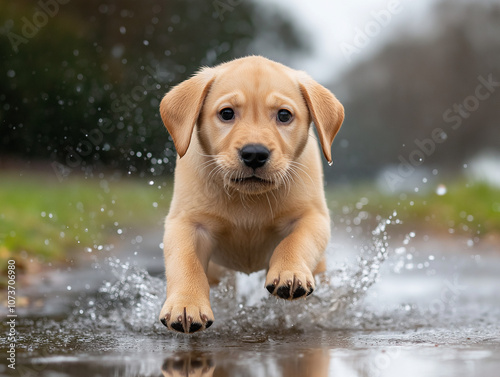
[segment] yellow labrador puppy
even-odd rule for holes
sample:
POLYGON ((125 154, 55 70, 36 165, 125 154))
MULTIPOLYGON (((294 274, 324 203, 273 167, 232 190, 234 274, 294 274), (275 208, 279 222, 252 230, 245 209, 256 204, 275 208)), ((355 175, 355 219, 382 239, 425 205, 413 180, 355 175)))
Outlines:
POLYGON ((167 283, 167 297, 160 314, 160 321, 169 329, 185 333, 191 333, 210 327, 214 319, 209 300, 209 282, 222 267, 247 273, 267 269, 265 288, 273 295, 289 300, 306 297, 313 292, 315 285, 313 274, 324 269, 324 252, 330 237, 330 220, 324 194, 322 168, 317 142, 310 124, 314 122, 324 156, 330 163, 332 142, 343 122, 344 109, 334 95, 306 74, 259 56, 252 56, 234 60, 211 68, 205 68, 167 93, 161 102, 160 109, 161 117, 174 142, 178 154, 172 203, 165 223, 164 252, 167 283))

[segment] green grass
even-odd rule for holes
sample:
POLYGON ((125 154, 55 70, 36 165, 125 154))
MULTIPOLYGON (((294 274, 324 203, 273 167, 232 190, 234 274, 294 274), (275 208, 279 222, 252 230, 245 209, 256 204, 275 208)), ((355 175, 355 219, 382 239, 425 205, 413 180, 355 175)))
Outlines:
POLYGON ((363 183, 345 187, 338 187, 327 190, 327 198, 331 209, 338 214, 346 205, 348 210, 356 208, 356 203, 360 204, 360 198, 366 198, 368 203, 362 205, 363 211, 386 218, 396 211, 398 220, 411 227, 424 228, 438 232, 443 231, 474 236, 480 236, 490 233, 500 233, 500 189, 481 183, 466 182, 461 179, 445 183, 446 191, 445 195, 438 195, 434 188, 424 193, 409 193, 389 195, 378 192, 372 183, 363 183))
MULTIPOLYGON (((128 231, 140 232, 150 228, 161 230, 161 224, 167 212, 172 192, 171 178, 156 178, 153 185, 144 180, 125 178, 120 180, 77 177, 59 182, 53 175, 28 173, 23 176, 12 172, 0 172, 0 270, 4 270, 8 259, 21 255, 35 258, 40 261, 63 261, 72 257, 74 251, 97 249, 103 244, 119 242, 119 237, 128 231)), ((373 217, 377 215, 387 217, 397 210, 397 217, 410 227, 427 228, 438 231, 450 231, 480 236, 491 232, 500 233, 500 190, 483 185, 456 181, 447 184, 447 193, 441 197, 432 190, 425 194, 406 194, 384 195, 377 191, 372 183, 360 183, 347 187, 327 188, 327 200, 336 220, 348 213, 365 211, 373 217)))
POLYGON ((86 249, 97 249, 105 243, 117 238, 131 228, 142 230, 149 227, 157 227, 161 230, 161 223, 167 213, 172 191, 170 178, 156 178, 154 185, 145 180, 123 179, 119 180, 77 177, 59 182, 56 177, 49 174, 36 174, 30 173, 23 176, 10 172, 0 172, 0 270, 4 270, 6 260, 21 255, 33 257, 41 261, 53 261, 64 260, 71 257, 71 252, 86 249))

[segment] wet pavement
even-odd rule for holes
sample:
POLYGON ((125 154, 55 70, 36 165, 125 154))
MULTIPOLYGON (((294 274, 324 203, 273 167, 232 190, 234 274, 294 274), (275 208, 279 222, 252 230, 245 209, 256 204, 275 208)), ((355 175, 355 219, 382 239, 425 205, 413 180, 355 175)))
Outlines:
MULTIPOLYGON (((0 375, 19 376, 334 376, 498 376, 500 365, 500 245, 492 242, 411 233, 397 237, 388 235, 382 228, 365 242, 347 235, 331 244, 328 251, 330 258, 328 272, 313 295, 306 300, 290 303, 269 297, 263 286, 263 273, 230 276, 212 290, 211 299, 217 321, 206 332, 189 336, 170 333, 156 320, 164 295, 160 235, 144 236, 145 242, 107 255, 97 255, 94 262, 80 263, 78 267, 48 271, 37 284, 21 292, 31 304, 18 310, 16 370, 9 369, 5 356, 0 361, 0 375)), ((8 329, 2 320, 2 334, 8 329)))

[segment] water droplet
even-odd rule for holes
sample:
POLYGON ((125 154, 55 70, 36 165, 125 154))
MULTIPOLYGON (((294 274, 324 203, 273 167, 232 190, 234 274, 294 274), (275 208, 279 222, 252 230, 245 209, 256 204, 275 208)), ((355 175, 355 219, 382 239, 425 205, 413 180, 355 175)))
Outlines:
POLYGON ((72 290, 72 287, 68 285, 66 288, 69 292, 70 291, 72 290))
POLYGON ((398 254, 402 254, 406 252, 406 248, 404 247, 399 247, 395 249, 395 253, 398 254))
POLYGON ((442 196, 446 194, 447 193, 447 189, 445 185, 444 184, 440 184, 437 186, 436 193, 437 195, 442 196))
POLYGON ((126 28, 125 26, 121 26, 119 29, 121 34, 125 34, 126 32, 126 28))

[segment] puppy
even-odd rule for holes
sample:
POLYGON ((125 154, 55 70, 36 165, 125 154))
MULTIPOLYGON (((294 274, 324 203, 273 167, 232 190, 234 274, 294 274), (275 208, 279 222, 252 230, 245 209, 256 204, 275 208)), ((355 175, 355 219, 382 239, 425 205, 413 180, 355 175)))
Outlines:
POLYGON ((343 121, 344 109, 334 95, 306 74, 259 56, 252 56, 231 61, 212 68, 205 68, 167 93, 160 104, 161 117, 174 142, 178 155, 176 166, 173 198, 165 224, 164 245, 167 297, 160 314, 160 321, 169 329, 190 334, 210 327, 214 320, 209 300, 209 282, 222 267, 247 273, 267 269, 265 288, 273 295, 288 300, 304 298, 312 293, 315 287, 314 274, 324 269, 324 252, 330 237, 330 220, 324 194, 322 168, 319 149, 310 123, 314 123, 325 158, 331 163, 331 145, 343 121))

